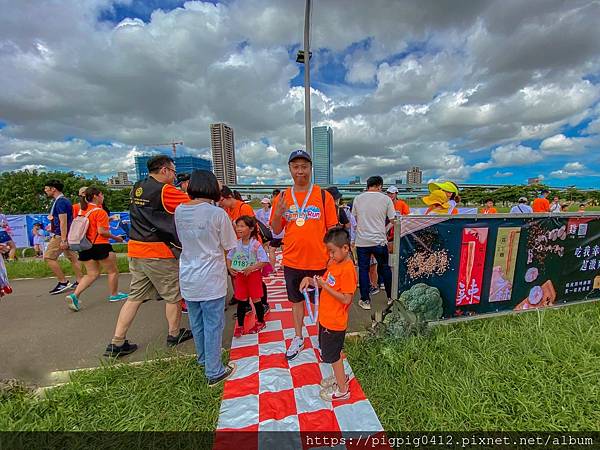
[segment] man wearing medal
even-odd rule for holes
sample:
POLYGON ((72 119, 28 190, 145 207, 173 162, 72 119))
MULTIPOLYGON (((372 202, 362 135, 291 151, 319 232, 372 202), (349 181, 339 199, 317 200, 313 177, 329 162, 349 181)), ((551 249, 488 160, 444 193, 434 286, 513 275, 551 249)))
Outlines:
POLYGON ((305 314, 304 297, 300 289, 300 283, 306 277, 322 276, 325 272, 329 256, 323 240, 328 229, 334 227, 338 222, 334 199, 329 193, 311 182, 312 162, 311 156, 303 150, 296 150, 289 156, 288 165, 294 184, 274 199, 270 222, 274 235, 286 231, 283 240, 283 266, 288 298, 292 304, 295 332, 295 336, 286 352, 286 358, 292 360, 304 349, 304 340, 302 336, 303 319, 305 314))

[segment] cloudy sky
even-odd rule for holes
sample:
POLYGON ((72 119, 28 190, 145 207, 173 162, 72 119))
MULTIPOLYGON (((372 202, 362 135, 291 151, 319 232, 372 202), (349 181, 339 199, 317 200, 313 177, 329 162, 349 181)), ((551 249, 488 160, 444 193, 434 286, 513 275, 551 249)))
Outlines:
MULTIPOLYGON (((446 178, 471 183, 523 183, 528 177, 541 176, 551 185, 598 186, 600 170, 600 2, 587 0, 313 0, 311 47, 313 51, 312 89, 313 125, 330 125, 334 131, 334 176, 337 182, 380 173, 388 181, 405 177, 405 170, 414 165, 424 168, 426 179, 446 178)), ((288 180, 286 154, 304 144, 303 70, 294 60, 303 38, 304 2, 300 0, 246 0, 215 2, 164 0, 0 0, 0 171, 28 168, 71 170, 104 178, 122 169, 134 173, 133 156, 145 150, 144 144, 183 139, 186 153, 209 156, 209 123, 223 120, 235 129, 239 181, 267 183, 288 180)))

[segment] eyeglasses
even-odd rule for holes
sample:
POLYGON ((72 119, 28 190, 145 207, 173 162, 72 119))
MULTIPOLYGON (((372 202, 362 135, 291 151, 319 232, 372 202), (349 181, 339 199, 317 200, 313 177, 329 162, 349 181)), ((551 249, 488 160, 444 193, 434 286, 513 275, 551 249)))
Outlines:
POLYGON ((175 174, 177 173, 176 170, 173 169, 169 167, 165 166, 163 167, 166 168, 166 169, 171 171, 175 174))

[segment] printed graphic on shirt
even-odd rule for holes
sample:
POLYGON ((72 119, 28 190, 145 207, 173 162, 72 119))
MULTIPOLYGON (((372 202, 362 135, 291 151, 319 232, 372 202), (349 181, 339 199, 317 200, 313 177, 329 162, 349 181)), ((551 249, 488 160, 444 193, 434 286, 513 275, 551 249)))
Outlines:
MULTIPOLYGON (((319 207, 310 205, 312 206, 307 206, 304 212, 304 216, 305 220, 319 220, 321 217, 321 211, 319 207)), ((285 220, 289 222, 295 221, 299 217, 297 208, 295 205, 291 205, 284 215, 285 220)))
POLYGON ((330 287, 334 287, 336 284, 336 280, 334 276, 330 273, 329 272, 326 281, 326 282, 330 287))

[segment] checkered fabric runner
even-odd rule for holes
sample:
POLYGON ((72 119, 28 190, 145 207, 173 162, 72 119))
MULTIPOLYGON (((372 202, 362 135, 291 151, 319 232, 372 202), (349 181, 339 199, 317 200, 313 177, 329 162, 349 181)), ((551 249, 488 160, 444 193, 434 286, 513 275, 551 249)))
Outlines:
MULTIPOLYGON (((281 270, 265 279, 271 311, 266 317, 266 328, 258 334, 246 335, 232 340, 230 360, 237 362, 237 370, 225 384, 217 431, 265 431, 334 432, 355 431, 381 432, 382 428, 377 416, 353 374, 348 361, 344 360, 346 372, 350 377, 351 399, 332 403, 323 401, 319 396, 321 379, 332 375, 331 366, 320 362, 316 348, 318 344, 317 328, 306 316, 303 331, 305 339, 305 349, 292 361, 285 360, 285 352, 295 334, 293 323, 291 304, 287 299, 285 284, 281 270)), ((275 448, 272 443, 251 443, 244 439, 243 448, 275 448)), ((301 448, 300 433, 297 433, 298 445, 277 447, 301 448)), ((260 441, 259 433, 252 433, 256 440, 260 441)))

